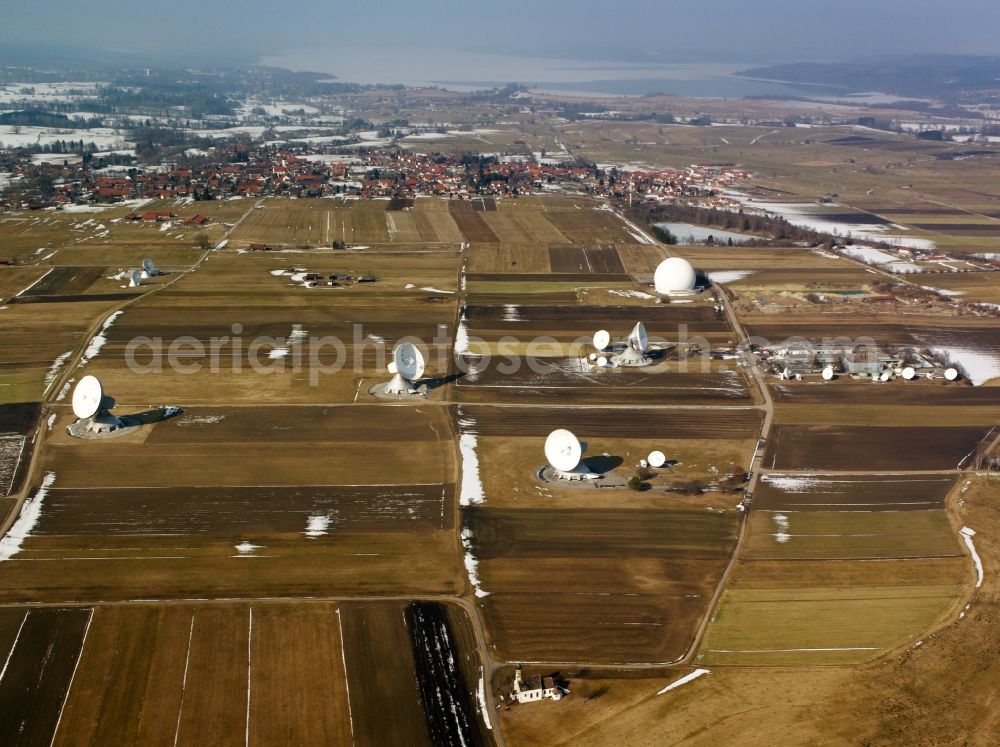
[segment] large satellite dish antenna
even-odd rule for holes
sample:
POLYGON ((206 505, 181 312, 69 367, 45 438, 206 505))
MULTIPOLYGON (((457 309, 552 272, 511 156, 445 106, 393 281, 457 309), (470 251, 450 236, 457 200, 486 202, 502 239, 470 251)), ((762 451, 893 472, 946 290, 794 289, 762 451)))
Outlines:
POLYGON ((612 359, 615 366, 630 366, 635 367, 647 365, 650 361, 646 356, 649 345, 648 335, 642 322, 638 322, 629 334, 626 348, 612 359))
POLYGON ((94 416, 100 408, 104 399, 104 394, 101 382, 94 375, 87 375, 82 378, 75 387, 72 398, 72 405, 73 411, 77 418, 83 420, 94 416))
POLYGON ((152 259, 148 257, 143 260, 142 265, 142 269, 147 277, 152 277, 158 275, 159 273, 152 259))
POLYGON ((666 462, 666 455, 661 451, 655 450, 648 455, 648 463, 651 467, 658 468, 663 467, 666 462))
POLYGON ((901 375, 904 380, 909 381, 915 378, 916 372, 914 368, 908 366, 903 369, 901 375))
POLYGON ((388 364, 387 369, 393 376, 389 382, 379 385, 375 388, 378 394, 396 396, 416 394, 420 391, 415 383, 424 374, 425 368, 425 361, 420 351, 414 344, 407 342, 401 342, 393 349, 393 360, 388 364))
POLYGON ((605 367, 608 365, 608 361, 607 357, 603 356, 599 356, 596 360, 596 365, 599 367, 605 367))
POLYGON ((593 346, 599 351, 605 351, 610 343, 610 333, 606 330, 598 330, 593 337, 593 346))
POLYGON ((945 379, 949 381, 956 381, 959 375, 958 370, 953 367, 949 367, 944 374, 945 379))
POLYGON ((410 381, 418 380, 423 374, 425 370, 425 364, 424 359, 418 348, 411 343, 403 343, 396 346, 393 353, 393 362, 399 374, 404 378, 410 381))
POLYGON ((546 440, 544 449, 547 460, 557 471, 567 473, 575 471, 580 464, 583 451, 582 445, 573 433, 565 429, 557 429, 549 434, 546 440))
POLYGON ((879 378, 880 381, 884 382, 888 382, 892 376, 890 371, 886 370, 887 371, 882 372, 879 378))
POLYGON ((643 323, 638 321, 629 336, 629 343, 639 352, 643 354, 647 352, 649 343, 647 332, 643 323))
POLYGON ((137 269, 133 269, 130 274, 130 280, 129 287, 137 287, 141 286, 142 276, 142 272, 137 269))
POLYGON ((826 366, 822 371, 822 377, 824 381, 831 381, 834 377, 834 371, 832 366, 826 366))

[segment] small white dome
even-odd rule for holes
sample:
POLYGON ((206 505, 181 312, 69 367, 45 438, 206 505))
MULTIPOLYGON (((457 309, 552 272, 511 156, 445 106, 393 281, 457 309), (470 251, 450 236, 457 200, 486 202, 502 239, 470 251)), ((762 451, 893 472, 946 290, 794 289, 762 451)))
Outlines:
POLYGON ((670 257, 659 264, 654 275, 654 285, 657 293, 664 294, 693 291, 696 283, 696 274, 694 269, 688 261, 680 257, 670 257))

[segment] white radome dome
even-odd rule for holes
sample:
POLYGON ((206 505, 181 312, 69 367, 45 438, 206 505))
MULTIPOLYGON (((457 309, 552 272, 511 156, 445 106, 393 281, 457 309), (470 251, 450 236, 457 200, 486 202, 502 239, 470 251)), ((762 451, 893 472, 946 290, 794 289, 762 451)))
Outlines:
POLYGON ((691 263, 680 257, 670 257, 659 264, 655 271, 654 278, 654 285, 657 293, 664 294, 693 291, 696 283, 696 273, 691 263))

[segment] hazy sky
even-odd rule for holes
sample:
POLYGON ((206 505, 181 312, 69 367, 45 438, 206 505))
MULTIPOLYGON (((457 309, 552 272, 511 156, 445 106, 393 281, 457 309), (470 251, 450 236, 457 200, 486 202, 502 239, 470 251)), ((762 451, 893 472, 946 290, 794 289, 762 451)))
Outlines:
POLYGON ((223 56, 234 53, 249 58, 282 52, 290 48, 365 44, 419 46, 432 56, 444 48, 552 56, 569 53, 579 56, 617 50, 646 50, 680 60, 690 53, 700 60, 765 61, 850 59, 854 55, 933 52, 1000 54, 1000 2, 996 0, 673 0, 459 0, 178 0, 156 5, 95 0, 76 5, 57 0, 5 3, 0 31, 0 44, 40 42, 120 51, 223 56))

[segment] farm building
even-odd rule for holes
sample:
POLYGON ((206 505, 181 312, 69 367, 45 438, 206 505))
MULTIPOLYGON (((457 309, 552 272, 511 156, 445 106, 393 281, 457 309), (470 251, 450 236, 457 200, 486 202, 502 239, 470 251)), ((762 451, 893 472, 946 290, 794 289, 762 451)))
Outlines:
POLYGON ((523 678, 522 667, 518 666, 515 675, 512 692, 510 698, 519 703, 525 703, 539 701, 546 698, 557 701, 563 697, 563 690, 558 686, 554 677, 550 676, 523 678))

